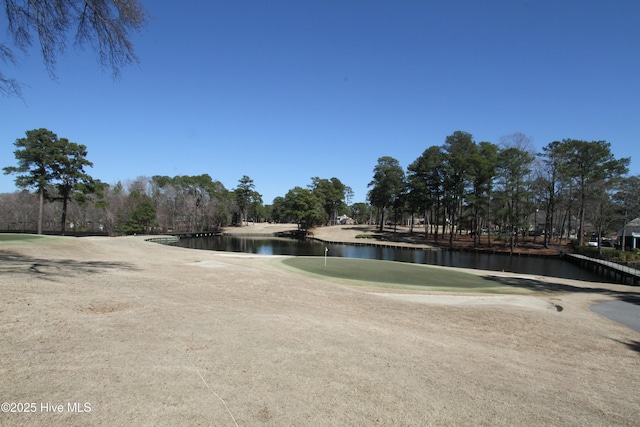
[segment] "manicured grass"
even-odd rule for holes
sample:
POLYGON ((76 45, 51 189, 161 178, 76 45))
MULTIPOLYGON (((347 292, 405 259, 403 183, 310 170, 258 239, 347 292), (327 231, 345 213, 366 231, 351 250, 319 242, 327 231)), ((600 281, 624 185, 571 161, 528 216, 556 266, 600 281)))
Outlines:
POLYGON ((39 239, 43 237, 44 236, 39 235, 25 234, 13 234, 9 233, 7 234, 3 233, 0 233, 0 242, 7 241, 21 241, 39 239))
POLYGON ((484 291, 501 287, 495 281, 487 280, 480 276, 446 269, 435 268, 424 265, 389 261, 331 257, 327 259, 327 266, 325 267, 323 257, 295 257, 282 260, 282 264, 313 274, 351 281, 366 282, 384 286, 422 287, 445 289, 484 291))

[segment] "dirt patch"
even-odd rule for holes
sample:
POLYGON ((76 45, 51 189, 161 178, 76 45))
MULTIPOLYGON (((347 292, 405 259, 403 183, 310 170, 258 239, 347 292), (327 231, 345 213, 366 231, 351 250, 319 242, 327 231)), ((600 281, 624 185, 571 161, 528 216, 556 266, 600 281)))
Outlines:
POLYGON ((88 305, 79 307, 79 311, 84 312, 95 314, 107 314, 111 313, 130 309, 136 306, 135 304, 131 303, 114 303, 110 301, 95 301, 97 302, 92 302, 88 305))

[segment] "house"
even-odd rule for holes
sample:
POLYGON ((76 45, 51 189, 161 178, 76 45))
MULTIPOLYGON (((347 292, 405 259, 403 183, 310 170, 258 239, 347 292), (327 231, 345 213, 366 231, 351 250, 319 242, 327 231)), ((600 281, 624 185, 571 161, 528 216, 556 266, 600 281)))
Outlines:
POLYGON ((624 248, 640 248, 640 217, 634 219, 626 224, 623 229, 618 231, 618 236, 621 242, 624 237, 624 248))
POLYGON ((349 217, 346 215, 342 215, 338 217, 337 216, 337 220, 338 224, 343 225, 353 225, 354 223, 353 219, 349 217))

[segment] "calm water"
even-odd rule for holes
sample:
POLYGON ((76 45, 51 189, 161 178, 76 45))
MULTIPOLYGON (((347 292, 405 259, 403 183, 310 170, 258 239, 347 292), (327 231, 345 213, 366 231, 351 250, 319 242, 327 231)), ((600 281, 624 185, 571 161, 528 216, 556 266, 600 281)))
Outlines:
POLYGON ((326 247, 328 256, 386 260, 445 266, 511 272, 591 281, 603 281, 601 277, 560 259, 552 258, 523 257, 494 254, 471 253, 442 250, 436 251, 416 249, 408 249, 374 246, 359 246, 335 244, 326 244, 313 240, 300 240, 281 238, 263 237, 214 236, 216 237, 180 238, 179 246, 188 248, 197 249, 272 255, 315 256, 324 256, 326 247))

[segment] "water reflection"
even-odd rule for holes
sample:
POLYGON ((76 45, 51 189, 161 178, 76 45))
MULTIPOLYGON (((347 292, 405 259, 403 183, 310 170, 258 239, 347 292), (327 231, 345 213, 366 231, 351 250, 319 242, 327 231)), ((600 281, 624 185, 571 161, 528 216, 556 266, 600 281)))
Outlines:
POLYGON ((323 256, 328 247, 328 256, 386 260, 454 267, 468 268, 529 274, 599 282, 602 278, 575 265, 557 258, 526 257, 442 250, 436 251, 419 249, 376 246, 360 246, 336 244, 326 244, 313 240, 299 240, 283 238, 261 237, 216 236, 197 238, 182 238, 178 245, 182 247, 197 249, 236 252, 270 255, 323 256))

